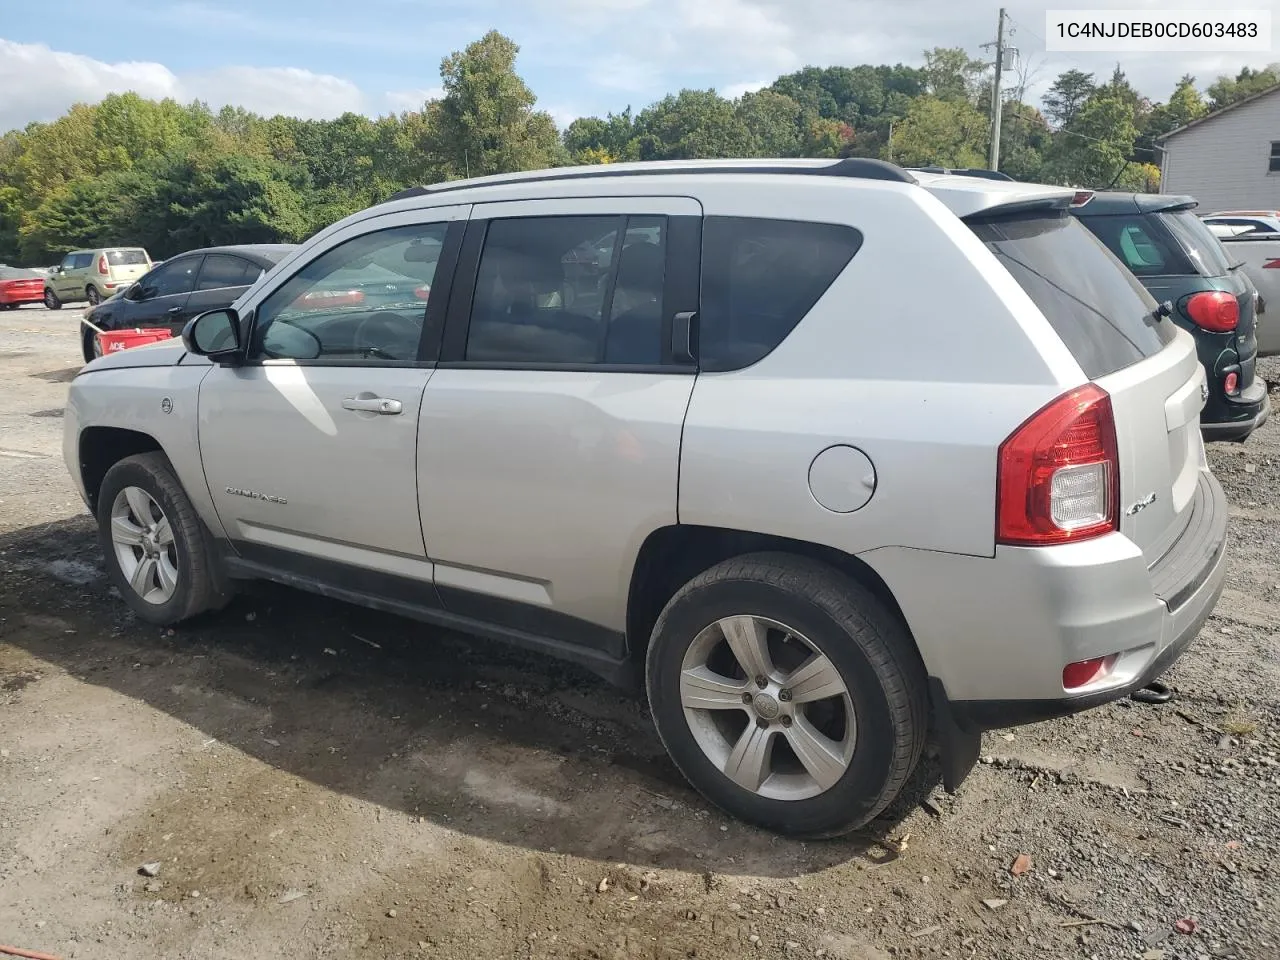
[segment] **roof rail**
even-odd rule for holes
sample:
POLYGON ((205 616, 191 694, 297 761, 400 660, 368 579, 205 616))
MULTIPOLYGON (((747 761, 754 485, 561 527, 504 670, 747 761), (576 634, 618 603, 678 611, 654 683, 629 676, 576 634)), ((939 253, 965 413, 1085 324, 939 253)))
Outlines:
POLYGON ((906 169, 885 161, 869 158, 846 158, 824 165, 807 165, 762 161, 758 164, 692 162, 687 165, 674 163, 649 166, 642 163, 620 165, 618 169, 610 169, 610 165, 588 165, 560 168, 530 175, 514 174, 507 176, 443 182, 438 184, 407 188, 391 196, 386 202, 421 196, 483 187, 520 183, 534 183, 573 179, 692 174, 754 174, 822 176, 877 180, 914 184, 918 182, 906 169))

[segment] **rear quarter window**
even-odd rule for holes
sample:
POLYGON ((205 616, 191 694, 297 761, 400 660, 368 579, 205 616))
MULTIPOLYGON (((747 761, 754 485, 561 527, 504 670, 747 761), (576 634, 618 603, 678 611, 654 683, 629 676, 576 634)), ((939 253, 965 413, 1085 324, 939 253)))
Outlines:
POLYGON ((969 221, 971 228, 1035 303, 1090 379, 1101 378, 1157 353, 1177 336, 1173 322, 1155 319, 1156 302, 1119 259, 1072 215, 1027 215, 969 221))
POLYGON ((775 349, 795 328, 851 260, 862 244, 862 234, 852 227, 824 223, 757 218, 709 216, 704 221, 699 333, 699 368, 709 372, 737 370, 755 363, 775 349))

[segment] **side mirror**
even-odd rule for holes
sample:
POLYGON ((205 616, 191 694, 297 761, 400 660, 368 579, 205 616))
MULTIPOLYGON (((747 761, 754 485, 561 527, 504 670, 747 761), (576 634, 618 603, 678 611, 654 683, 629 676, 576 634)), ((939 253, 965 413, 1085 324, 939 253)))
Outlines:
POLYGON ((123 298, 135 302, 140 299, 141 289, 140 284, 134 283, 127 288, 123 294, 123 298))
POLYGON ((215 360, 231 360, 241 353, 239 316, 234 309, 224 308, 205 312, 193 318, 183 329, 182 338, 186 350, 195 355, 208 357, 215 360))

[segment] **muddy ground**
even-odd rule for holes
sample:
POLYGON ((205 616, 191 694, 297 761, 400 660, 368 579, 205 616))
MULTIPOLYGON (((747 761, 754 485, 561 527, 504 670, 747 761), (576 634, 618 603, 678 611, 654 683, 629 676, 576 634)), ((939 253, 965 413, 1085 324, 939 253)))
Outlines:
POLYGON ((923 764, 909 798, 872 830, 837 842, 795 843, 726 820, 687 788, 665 758, 641 704, 562 664, 282 589, 254 588, 221 614, 173 632, 136 623, 104 583, 92 522, 73 492, 60 456, 62 402, 78 363, 75 310, 25 310, 0 314, 0 943, 76 958, 591 958, 782 957, 1127 958, 1280 958, 1280 492, 1280 422, 1270 423, 1245 445, 1212 445, 1209 456, 1233 503, 1229 588, 1199 640, 1171 675, 1179 698, 1163 708, 1125 701, 1080 716, 986 737, 983 762, 954 798, 937 788, 934 765, 923 764), (1025 853, 1031 868, 1015 877, 1009 867, 1025 853))

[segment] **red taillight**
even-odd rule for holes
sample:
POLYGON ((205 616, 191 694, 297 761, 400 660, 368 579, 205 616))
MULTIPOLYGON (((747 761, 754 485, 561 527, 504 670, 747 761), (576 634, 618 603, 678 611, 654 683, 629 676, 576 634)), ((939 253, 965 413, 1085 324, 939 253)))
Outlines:
POLYGON ((997 542, 1008 545, 1043 545, 1074 542, 1117 530, 1119 477, 1117 444, 1113 410, 1108 393, 1091 382, 1052 401, 1020 426, 999 448, 997 482, 997 542))
POLYGON ((1223 380, 1223 391, 1229 395, 1233 395, 1238 391, 1239 383, 1239 377, 1237 372, 1231 372, 1226 374, 1223 380))
POLYGON ((102 275, 107 275, 109 272, 107 257, 104 253, 98 258, 97 267, 97 272, 102 275))
POLYGON ((1190 297, 1185 308, 1187 315, 1202 329, 1215 332, 1229 332, 1236 329, 1239 319, 1239 305, 1235 296, 1223 291, 1200 292, 1190 297))
POLYGON ((1093 658, 1069 664, 1063 669, 1062 682, 1064 689, 1069 690, 1082 687, 1098 679, 1105 674, 1110 667, 1113 656, 1093 658))

